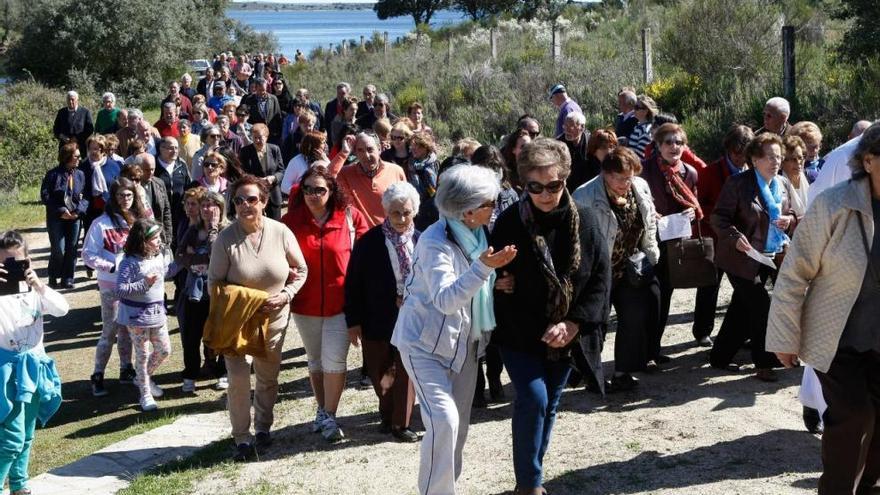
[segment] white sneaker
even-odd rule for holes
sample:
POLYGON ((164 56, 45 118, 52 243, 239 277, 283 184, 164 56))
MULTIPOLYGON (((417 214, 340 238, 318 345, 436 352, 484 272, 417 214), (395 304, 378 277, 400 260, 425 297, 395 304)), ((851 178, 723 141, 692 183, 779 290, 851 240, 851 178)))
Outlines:
POLYGON ((229 386, 228 381, 228 377, 224 376, 219 378, 215 386, 216 390, 224 390, 228 389, 229 386))
POLYGON ((152 396, 156 398, 161 397, 162 397, 164 393, 163 389, 159 386, 150 378, 149 384, 150 386, 150 392, 152 396))
POLYGON ((151 395, 146 395, 141 397, 140 402, 140 406, 143 412, 154 411, 158 409, 158 406, 154 399, 151 395))
POLYGON ((313 433, 317 433, 322 431, 322 423, 328 416, 323 408, 318 408, 316 414, 315 418, 313 421, 311 429, 313 433))
POLYGON ((181 388, 183 393, 191 393, 195 392, 195 381, 191 379, 183 379, 182 387, 181 388))
POLYGON ((321 424, 321 433, 324 439, 330 442, 336 442, 344 439, 344 435, 341 429, 332 415, 328 414, 321 424))

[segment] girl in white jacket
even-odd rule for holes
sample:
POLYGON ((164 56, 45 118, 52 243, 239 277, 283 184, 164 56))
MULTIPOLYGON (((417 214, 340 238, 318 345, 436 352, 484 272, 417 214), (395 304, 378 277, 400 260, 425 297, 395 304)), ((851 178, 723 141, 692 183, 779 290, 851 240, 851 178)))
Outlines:
POLYGON ((132 364, 132 342, 127 328, 116 323, 118 308, 118 299, 115 294, 117 275, 116 271, 123 256, 123 248, 127 239, 130 226, 137 220, 145 217, 145 211, 139 195, 137 185, 129 179, 120 177, 110 186, 110 198, 103 214, 93 222, 86 236, 82 251, 83 260, 86 265, 97 272, 97 282, 100 293, 103 325, 102 334, 96 346, 94 371, 90 378, 94 397, 106 396, 108 393, 104 385, 104 372, 110 357, 114 340, 117 342, 120 364, 119 383, 133 383, 136 374, 132 364))

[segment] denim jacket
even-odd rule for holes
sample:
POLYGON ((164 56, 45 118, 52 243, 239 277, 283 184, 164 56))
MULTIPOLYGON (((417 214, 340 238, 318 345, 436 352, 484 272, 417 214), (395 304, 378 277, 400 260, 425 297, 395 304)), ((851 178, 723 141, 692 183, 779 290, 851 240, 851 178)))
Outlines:
MULTIPOLYGON (((419 351, 429 353, 455 372, 460 372, 467 356, 471 325, 471 301, 480 288, 488 279, 493 270, 479 260, 469 262, 464 252, 455 242, 445 220, 441 218, 423 232, 413 254, 412 271, 407 281, 404 298, 391 340, 392 344, 405 352, 419 351)), ((481 339, 481 349, 487 339, 481 339)))

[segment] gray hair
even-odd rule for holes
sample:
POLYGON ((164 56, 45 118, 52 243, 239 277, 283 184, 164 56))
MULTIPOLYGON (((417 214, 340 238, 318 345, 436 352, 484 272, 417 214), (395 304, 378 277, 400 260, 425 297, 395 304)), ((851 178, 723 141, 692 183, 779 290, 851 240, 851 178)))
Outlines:
POLYGON ((188 73, 184 73, 181 77, 181 82, 186 80, 188 79, 191 83, 192 81, 192 76, 188 73))
POLYGON ((116 99, 115 95, 111 92, 105 92, 102 96, 102 101, 106 100, 110 100, 110 101, 115 103, 116 99))
POLYGON ((860 120, 855 122, 850 132, 849 138, 853 138, 860 135, 871 125, 871 121, 865 120, 860 120))
POLYGON ((163 103, 163 108, 167 108, 172 109, 176 107, 176 105, 174 102, 170 101, 163 103))
POLYGON ((779 112, 786 115, 790 115, 791 111, 790 107, 790 103, 785 98, 779 97, 773 97, 766 101, 765 107, 770 107, 775 109, 779 112))
POLYGON ((465 212, 475 209, 489 201, 495 200, 500 192, 500 182, 494 171, 484 167, 474 166, 469 163, 463 163, 454 166, 445 171, 440 179, 435 197, 435 203, 441 215, 455 219, 462 219, 465 212))
POLYGON ((619 92, 618 95, 625 97, 625 103, 630 106, 634 106, 637 102, 637 95, 632 91, 627 89, 619 92))
POLYGON ((570 122, 577 125, 586 126, 586 119, 583 113, 575 111, 567 114, 565 118, 566 123, 570 122))
POLYGON ((218 129, 215 125, 211 124, 207 124, 202 127, 200 134, 200 138, 202 142, 206 142, 209 133, 218 129))
POLYGON ((378 93, 374 98, 374 103, 381 103, 385 105, 389 105, 389 99, 387 95, 383 93, 378 93))
POLYGON ((356 142, 360 141, 363 139, 367 139, 371 140, 373 144, 377 147, 381 144, 377 135, 373 133, 367 132, 359 132, 356 136, 356 142))
MULTIPOLYGON (((860 179, 867 176, 868 174, 864 166, 864 158, 869 154, 876 155, 880 155, 880 122, 876 122, 869 127, 863 133, 858 144, 849 161, 849 166, 852 172, 852 179, 860 179)), ((880 173, 880 171, 875 170, 874 173, 880 173)))
POLYGON ((153 167, 156 165, 155 156, 147 152, 142 152, 135 157, 133 163, 141 167, 143 167, 149 164, 153 167))
POLYGON ((396 204, 405 204, 408 200, 412 205, 414 213, 419 212, 420 202, 420 197, 418 192, 413 185, 405 181, 400 181, 391 184, 385 191, 382 196, 382 205, 387 215, 389 209, 396 204))
POLYGON ((70 91, 68 91, 66 95, 69 98, 74 98, 78 99, 79 97, 78 93, 76 91, 72 90, 70 91))
POLYGON ((129 118, 133 117, 137 117, 137 118, 141 119, 145 118, 141 110, 137 108, 130 108, 128 109, 127 110, 127 114, 129 118))
POLYGON ((351 87, 349 83, 345 82, 339 82, 336 87, 336 89, 342 89, 344 88, 347 92, 351 92, 351 87))
POLYGON ((362 89, 367 90, 368 90, 374 93, 375 93, 377 89, 375 85, 371 84, 368 84, 362 89))

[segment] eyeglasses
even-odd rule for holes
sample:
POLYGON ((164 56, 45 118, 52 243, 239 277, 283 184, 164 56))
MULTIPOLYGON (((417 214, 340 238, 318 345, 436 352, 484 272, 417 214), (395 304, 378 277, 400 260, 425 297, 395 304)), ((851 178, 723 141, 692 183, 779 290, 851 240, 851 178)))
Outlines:
POLYGON ((496 205, 496 201, 495 200, 491 200, 484 203, 479 206, 478 209, 484 209, 488 208, 490 209, 494 209, 496 205))
POLYGON ((328 192, 328 189, 324 187, 316 186, 303 185, 302 189, 304 194, 308 196, 322 196, 328 192))
POLYGON ((117 193, 116 196, 117 199, 125 200, 128 199, 133 199, 134 195, 133 193, 129 192, 127 193, 117 193))
POLYGON ((404 140, 405 138, 404 136, 396 135, 392 135, 391 134, 390 139, 396 141, 400 140, 404 140))
POLYGON ((565 180, 557 180, 544 184, 534 181, 526 183, 526 189, 529 193, 537 195, 542 194, 545 190, 552 194, 557 193, 562 190, 565 185, 565 180))
POLYGON ((540 136, 540 131, 527 131, 530 138, 534 139, 540 136))
POLYGON ((670 146, 682 146, 685 144, 683 140, 678 139, 666 139, 661 143, 670 146))
POLYGON ((220 138, 220 135, 218 134, 210 134, 206 137, 211 138, 220 138))
POLYGON ((218 162, 214 161, 204 161, 203 164, 203 168, 207 169, 211 169, 220 168, 220 164, 218 162))
POLYGON ((236 206, 242 206, 246 202, 250 206, 256 205, 260 199, 258 196, 237 196, 232 200, 236 206))

